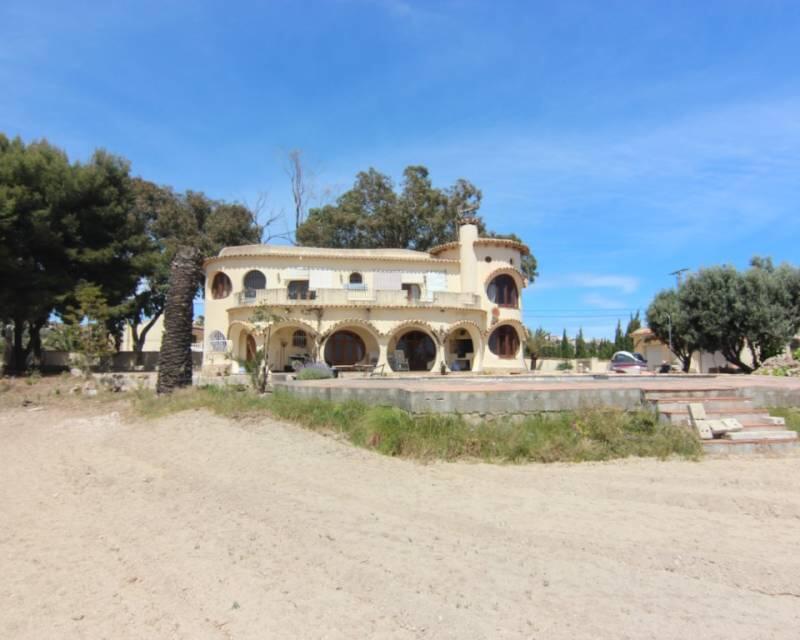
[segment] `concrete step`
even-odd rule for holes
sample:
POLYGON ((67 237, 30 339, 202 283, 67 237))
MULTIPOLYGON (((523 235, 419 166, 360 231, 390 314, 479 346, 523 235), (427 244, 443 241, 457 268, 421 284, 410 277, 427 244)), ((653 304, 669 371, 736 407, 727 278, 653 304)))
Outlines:
POLYGON ((696 399, 662 399, 655 402, 656 410, 663 411, 688 411, 688 404, 696 402, 703 404, 706 412, 725 411, 735 412, 738 410, 743 410, 748 411, 754 408, 752 401, 746 399, 735 397, 737 398, 718 398, 696 399))
POLYGON ((731 389, 721 387, 717 388, 713 387, 708 387, 701 389, 672 389, 648 390, 644 391, 644 396, 647 401, 671 398, 679 398, 684 399, 689 398, 696 402, 698 398, 723 397, 731 397, 731 389))
MULTIPOLYGON (((762 409, 738 409, 734 411, 710 411, 706 408, 706 413, 707 419, 715 419, 734 418, 740 421, 743 425, 750 424, 757 424, 765 422, 766 412, 762 409)), ((662 421, 669 422, 681 425, 688 424, 690 416, 688 410, 667 410, 658 412, 662 421)))
POLYGON ((722 439, 734 441, 764 440, 787 441, 797 440, 798 436, 797 432, 788 430, 754 430, 747 429, 737 432, 729 432, 724 435, 722 439))
POLYGON ((742 423, 744 430, 753 431, 775 431, 782 430, 783 426, 765 422, 754 422, 752 423, 742 423))
POLYGON ((709 455, 743 455, 761 453, 785 453, 797 450, 800 446, 800 440, 796 439, 784 440, 774 440, 753 438, 749 440, 733 440, 719 439, 703 441, 702 445, 705 453, 709 455))

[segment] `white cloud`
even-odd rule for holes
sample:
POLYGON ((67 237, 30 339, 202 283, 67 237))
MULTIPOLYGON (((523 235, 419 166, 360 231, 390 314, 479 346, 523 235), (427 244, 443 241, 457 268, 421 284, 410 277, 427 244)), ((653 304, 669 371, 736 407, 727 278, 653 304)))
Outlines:
POLYGON ((582 296, 582 302, 587 305, 603 309, 610 309, 619 310, 623 305, 620 299, 596 293, 590 293, 582 296))
POLYGON ((630 275, 616 274, 572 273, 553 276, 542 276, 536 283, 536 289, 572 288, 611 289, 616 290, 622 294, 632 294, 638 289, 640 282, 639 278, 630 275))

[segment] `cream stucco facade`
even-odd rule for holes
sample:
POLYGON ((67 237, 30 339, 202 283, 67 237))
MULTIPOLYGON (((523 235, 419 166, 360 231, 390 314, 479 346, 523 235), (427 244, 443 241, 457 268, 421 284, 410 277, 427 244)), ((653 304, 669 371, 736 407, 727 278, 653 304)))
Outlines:
POLYGON ((269 363, 274 371, 290 370, 297 361, 324 361, 343 370, 381 368, 385 371, 439 371, 442 361, 450 371, 517 371, 525 369, 523 353, 525 330, 522 320, 521 293, 527 282, 519 267, 529 248, 516 241, 478 237, 477 227, 469 221, 460 227, 458 241, 423 252, 400 249, 333 249, 260 245, 229 247, 206 261, 204 372, 236 370, 266 341, 264 323, 254 323, 254 314, 260 309, 280 319, 272 323, 269 341, 269 363))

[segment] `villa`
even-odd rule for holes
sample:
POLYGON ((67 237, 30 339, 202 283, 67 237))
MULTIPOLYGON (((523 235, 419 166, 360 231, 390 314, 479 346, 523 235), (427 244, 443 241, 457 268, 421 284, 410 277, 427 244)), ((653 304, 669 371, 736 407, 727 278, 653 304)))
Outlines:
POLYGON ((424 252, 404 249, 341 249, 261 245, 227 247, 205 262, 206 287, 203 371, 207 374, 238 369, 244 361, 254 359, 267 337, 262 325, 253 321, 258 308, 278 319, 272 322, 268 347, 270 368, 274 371, 290 371, 297 363, 320 360, 340 370, 439 371, 443 362, 449 371, 520 371, 526 369, 523 354, 525 328, 522 321, 521 292, 528 282, 520 269, 521 259, 530 249, 514 240, 480 237, 474 221, 467 219, 459 227, 459 239, 424 252))

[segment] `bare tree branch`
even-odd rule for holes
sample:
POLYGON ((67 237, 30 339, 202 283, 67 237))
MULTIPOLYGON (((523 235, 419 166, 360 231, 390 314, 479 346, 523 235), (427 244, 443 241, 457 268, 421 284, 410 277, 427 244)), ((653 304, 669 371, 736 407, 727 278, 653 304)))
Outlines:
POLYGON ((291 191, 294 206, 295 224, 295 232, 307 217, 309 201, 314 197, 313 189, 314 177, 313 172, 304 164, 302 156, 302 151, 296 149, 291 151, 287 155, 287 163, 285 170, 290 180, 291 191))
POLYGON ((289 229, 286 223, 286 217, 284 209, 277 210, 269 206, 269 196, 267 192, 260 192, 257 197, 255 203, 251 208, 257 223, 262 227, 262 235, 261 242, 266 244, 274 240, 281 239, 294 242, 293 231, 289 229), (283 230, 275 229, 282 223, 283 230))

